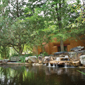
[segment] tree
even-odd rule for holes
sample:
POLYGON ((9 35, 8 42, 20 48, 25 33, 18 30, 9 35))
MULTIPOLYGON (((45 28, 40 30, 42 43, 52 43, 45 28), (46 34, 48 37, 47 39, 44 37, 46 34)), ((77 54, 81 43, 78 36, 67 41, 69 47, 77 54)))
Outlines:
POLYGON ((60 43, 61 51, 64 51, 64 46, 63 41, 70 37, 71 37, 69 32, 69 35, 68 32, 71 31, 70 27, 69 26, 70 24, 74 22, 74 21, 79 15, 79 13, 75 11, 76 8, 75 7, 79 2, 79 0, 77 0, 78 2, 74 4, 68 4, 66 0, 53 0, 49 1, 49 0, 46 2, 47 3, 43 5, 42 10, 44 12, 44 16, 46 19, 50 19, 48 21, 48 25, 49 29, 47 28, 46 28, 48 31, 51 30, 51 34, 54 34, 51 36, 56 37, 57 37, 57 40, 61 42, 60 43), (53 30, 50 28, 53 27, 53 30))
MULTIPOLYGON (((30 36, 29 26, 29 24, 27 28, 26 25, 22 22, 24 17, 25 17, 24 14, 24 10, 23 10, 25 5, 27 4, 22 0, 23 1, 15 0, 17 1, 13 0, 12 0, 9 2, 7 4, 4 0, 2 1, 2 5, 4 5, 4 1, 6 4, 7 5, 3 8, 5 9, 6 8, 6 9, 5 11, 4 9, 4 13, 2 13, 0 19, 1 17, 1 21, 2 23, 0 29, 1 29, 0 38, 1 43, 0 44, 4 46, 9 46, 10 48, 10 46, 14 48, 17 52, 18 53, 21 55, 24 48, 24 44, 26 44, 29 38, 27 37, 30 36)), ((3 11, 3 9, 1 10, 3 11)))
MULTIPOLYGON (((71 31, 70 27, 68 26, 73 23, 77 16, 78 18, 79 14, 79 13, 74 10, 76 9, 75 6, 78 5, 79 1, 80 0, 77 0, 77 3, 73 4, 75 5, 69 4, 64 0, 56 0, 58 1, 54 0, 50 0, 52 1, 46 0, 48 1, 42 4, 41 1, 42 0, 38 1, 36 0, 32 5, 33 7, 35 6, 39 9, 36 11, 39 11, 37 15, 41 13, 42 12, 44 13, 40 15, 45 19, 44 21, 49 24, 46 25, 49 27, 44 26, 46 27, 43 27, 44 32, 49 35, 51 34, 53 37, 57 37, 57 40, 61 42, 60 43, 61 51, 64 51, 64 48, 63 41, 70 37, 71 37, 70 32, 68 36, 68 33, 70 31, 71 31), (37 4, 33 5, 35 3, 37 4)), ((34 12, 35 14, 35 10, 34 8, 34 12)))
POLYGON ((83 43, 85 43, 85 37, 84 39, 85 35, 85 13, 84 8, 85 10, 84 3, 82 6, 81 4, 77 6, 76 7, 77 12, 79 9, 79 16, 76 18, 74 23, 70 25, 73 26, 71 28, 71 32, 70 33, 72 37, 77 39, 82 40, 83 43))
POLYGON ((3 46, 0 46, 0 51, 1 57, 6 58, 10 57, 9 56, 9 47, 5 46, 7 47, 3 46))
POLYGON ((34 46, 39 47, 37 46, 41 46, 43 50, 44 45, 43 44, 44 40, 47 44, 51 39, 51 37, 56 37, 59 42, 60 40, 61 51, 64 51, 64 46, 63 41, 70 37, 71 37, 76 34, 80 34, 80 31, 83 35, 84 33, 84 28, 81 30, 80 28, 85 26, 84 21, 85 21, 84 16, 84 12, 83 10, 80 14, 78 11, 79 10, 78 7, 80 7, 79 0, 76 0, 77 2, 73 4, 69 4, 66 0, 48 0, 44 2, 41 0, 30 0, 27 2, 24 1, 26 0, 10 0, 12 1, 6 0, 1 0, 2 4, 0 6, 0 41, 0 46, 3 46, 12 47, 21 55, 23 51, 24 47, 24 45, 29 45, 29 47, 33 48, 34 46), (77 31, 75 30, 78 29, 77 31), (74 22, 75 20, 75 24, 74 22))
MULTIPOLYGON (((39 45, 42 49, 42 52, 44 52, 44 45, 46 44, 43 44, 44 42, 47 43, 48 41, 48 37, 50 40, 50 36, 48 36, 48 34, 45 30, 44 32, 44 28, 46 28, 46 21, 43 19, 46 19, 42 16, 38 14, 41 12, 41 9, 37 7, 37 9, 36 7, 34 11, 36 12, 31 16, 29 17, 30 16, 26 17, 25 22, 27 25, 29 22, 30 26, 30 30, 31 28, 33 32, 33 35, 32 33, 30 37, 32 38, 28 41, 31 41, 27 44, 31 43, 30 44, 33 49, 34 46, 37 50, 38 51, 38 47, 39 45)), ((29 11, 28 9, 27 14, 29 11)), ((36 53, 38 54, 38 52, 36 53)), ((27 9, 27 8, 26 7, 26 9, 27 9)))

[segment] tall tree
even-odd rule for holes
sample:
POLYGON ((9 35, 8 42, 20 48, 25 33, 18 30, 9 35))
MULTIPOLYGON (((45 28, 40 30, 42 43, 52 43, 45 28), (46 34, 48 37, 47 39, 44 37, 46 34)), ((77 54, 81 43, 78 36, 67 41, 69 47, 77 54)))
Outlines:
POLYGON ((84 3, 82 4, 80 4, 76 6, 76 10, 78 11, 79 15, 75 20, 76 21, 72 24, 71 25, 71 32, 70 32, 72 37, 80 40, 84 43, 85 43, 85 8, 84 3))
MULTIPOLYGON (((69 34, 68 35, 68 31, 72 31, 71 30, 69 27, 70 24, 73 23, 77 16, 78 18, 79 14, 79 13, 74 10, 76 9, 75 6, 76 5, 80 2, 73 3, 75 4, 70 4, 65 0, 47 0, 46 4, 43 5, 42 10, 44 13, 44 17, 48 17, 45 19, 50 19, 48 21, 48 25, 49 29, 48 30, 52 28, 49 28, 53 26, 53 30, 50 32, 55 35, 52 35, 52 36, 57 38, 58 42, 59 40, 60 42, 61 51, 64 51, 64 45, 63 41, 70 37, 71 37, 69 32, 69 34)), ((76 0, 78 1, 80 0, 76 0)))
POLYGON ((28 36, 30 35, 29 28, 28 29, 29 25, 28 26, 27 28, 26 26, 22 21, 25 16, 24 15, 24 10, 23 10, 27 3, 26 4, 24 0, 19 1, 21 0, 15 0, 17 1, 13 0, 9 0, 11 1, 7 0, 8 1, 3 0, 2 1, 2 7, 3 7, 1 11, 2 11, 1 15, 0 16, 2 25, 1 23, 0 27, 1 26, 0 30, 1 28, 0 33, 1 31, 0 36, 1 45, 7 46, 11 46, 12 47, 21 55, 23 51, 24 45, 25 43, 26 45, 28 38, 29 40, 28 36), (5 6, 3 5, 6 4, 5 6))

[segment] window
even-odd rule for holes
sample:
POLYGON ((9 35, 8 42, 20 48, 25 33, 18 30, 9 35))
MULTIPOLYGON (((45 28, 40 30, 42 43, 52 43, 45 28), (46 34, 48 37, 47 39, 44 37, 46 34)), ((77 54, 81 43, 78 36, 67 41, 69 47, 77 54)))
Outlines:
MULTIPOLYGON (((61 50, 60 46, 58 46, 58 52, 62 51, 61 50)), ((67 51, 67 46, 64 46, 64 51, 67 51)))

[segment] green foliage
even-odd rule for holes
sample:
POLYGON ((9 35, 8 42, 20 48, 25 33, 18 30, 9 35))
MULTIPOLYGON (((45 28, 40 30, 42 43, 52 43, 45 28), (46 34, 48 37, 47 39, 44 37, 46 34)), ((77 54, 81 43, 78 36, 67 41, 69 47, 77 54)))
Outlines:
POLYGON ((47 52, 42 52, 44 53, 39 54, 39 56, 44 56, 42 57, 46 56, 49 56, 47 52))
POLYGON ((12 57, 18 56, 20 55, 15 53, 10 56, 12 57))
MULTIPOLYGON (((84 11, 85 9, 84 5, 79 5, 79 3, 76 7, 77 12, 79 10, 80 11, 79 16, 73 21, 75 22, 71 24, 71 30, 70 35, 74 38, 78 39, 85 40, 84 35, 85 37, 85 15, 84 17, 85 13, 84 11), (81 10, 81 8, 82 8, 82 9, 81 10), (81 36, 82 36, 82 37, 81 38, 81 36)), ((85 43, 84 40, 83 42, 85 43)))
POLYGON ((1 56, 0 57, 4 59, 5 58, 9 58, 9 47, 1 46, 0 47, 0 54, 1 56))
POLYGON ((19 62, 25 63, 25 57, 24 56, 20 56, 20 60, 22 61, 19 62))
POLYGON ((75 7, 73 6, 77 4, 75 2, 74 5, 70 4, 67 4, 69 3, 65 0, 51 0, 53 1, 48 0, 47 1, 41 8, 42 11, 44 11, 45 23, 46 21, 45 25, 46 24, 45 28, 43 29, 49 36, 50 34, 50 38, 52 38, 56 37, 58 39, 56 40, 62 42, 62 44, 60 44, 61 48, 61 51, 65 50, 62 48, 64 48, 63 44, 63 40, 64 41, 70 37, 71 37, 69 32, 72 30, 69 28, 69 25, 72 23, 74 23, 74 20, 77 19, 75 18, 79 16, 78 12, 74 10, 78 7, 75 7))
POLYGON ((46 52, 43 53, 44 56, 48 56, 48 53, 46 52))
POLYGON ((26 54, 22 55, 23 57, 32 56, 33 54, 31 52, 30 54, 26 54))
POLYGON ((44 47, 45 45, 46 44, 52 40, 52 38, 56 37, 58 41, 63 41, 71 37, 75 37, 75 38, 83 34, 84 36, 85 34, 85 23, 84 8, 85 10, 84 6, 81 6, 80 1, 81 0, 75 0, 78 2, 71 4, 70 4, 66 1, 68 0, 47 0, 46 2, 42 3, 41 0, 39 0, 40 4, 32 4, 36 1, 34 0, 29 0, 28 2, 25 2, 25 0, 10 0, 12 1, 6 0, 2 0, 2 4, 0 4, 0 46, 13 47, 16 52, 20 55, 21 55, 23 51, 25 51, 32 50, 30 51, 31 53, 35 45, 36 50, 37 49, 39 45, 41 47, 43 52, 44 52, 44 47), (45 43, 44 45, 43 43, 44 41, 45 43), (83 10, 81 9, 82 7, 83 9, 83 10), (8 5, 10 4, 11 6, 8 5), (29 2, 30 1, 30 4, 29 2), (78 12, 79 11, 81 12, 78 12))

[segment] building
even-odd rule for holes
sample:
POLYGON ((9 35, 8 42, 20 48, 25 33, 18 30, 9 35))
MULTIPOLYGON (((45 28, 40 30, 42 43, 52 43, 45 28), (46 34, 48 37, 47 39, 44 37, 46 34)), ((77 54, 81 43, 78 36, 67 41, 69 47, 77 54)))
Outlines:
MULTIPOLYGON (((70 51, 70 49, 78 46, 85 46, 85 42, 81 40, 72 40, 66 39, 68 40, 64 41, 64 51, 70 51)), ((49 54, 53 54, 55 52, 59 52, 60 50, 60 42, 57 42, 55 38, 54 42, 50 42, 44 46, 44 50, 49 54)), ((42 51, 41 47, 38 47, 38 53, 39 55, 42 51)))

